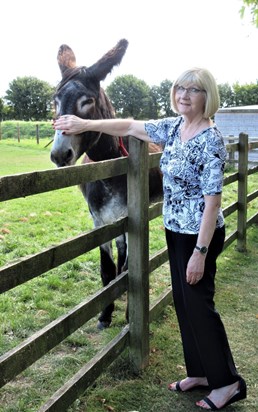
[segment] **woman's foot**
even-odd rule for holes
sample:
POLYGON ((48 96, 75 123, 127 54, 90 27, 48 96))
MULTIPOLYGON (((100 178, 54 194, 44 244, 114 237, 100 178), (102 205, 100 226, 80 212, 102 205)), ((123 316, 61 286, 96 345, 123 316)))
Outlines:
POLYGON ((194 388, 196 388, 202 386, 208 386, 207 378, 205 377, 188 377, 180 381, 174 382, 168 385, 168 389, 172 391, 181 391, 183 392, 188 391, 194 388))
POLYGON ((243 399, 246 398, 246 385, 244 380, 240 378, 240 381, 238 381, 233 384, 217 389, 213 390, 207 397, 200 401, 195 404, 205 410, 220 410, 226 406, 243 399))

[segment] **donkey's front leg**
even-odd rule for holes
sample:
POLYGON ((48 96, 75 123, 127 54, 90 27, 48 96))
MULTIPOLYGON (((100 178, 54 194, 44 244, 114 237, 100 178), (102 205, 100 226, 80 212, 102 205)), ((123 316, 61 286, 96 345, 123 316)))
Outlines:
MULTIPOLYGON (((108 242, 100 246, 100 257, 101 275, 103 286, 106 286, 111 281, 115 279, 116 275, 116 266, 113 259, 112 248, 112 242, 108 242)), ((98 322, 98 326, 97 324, 98 329, 102 330, 110 326, 112 318, 112 313, 114 309, 114 303, 111 303, 103 310, 99 317, 98 322)))

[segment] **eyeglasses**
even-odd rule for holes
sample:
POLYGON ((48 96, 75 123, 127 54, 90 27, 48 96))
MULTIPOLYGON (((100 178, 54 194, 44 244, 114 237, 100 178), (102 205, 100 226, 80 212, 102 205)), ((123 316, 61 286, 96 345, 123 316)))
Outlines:
POLYGON ((188 95, 193 96, 197 95, 201 92, 205 92, 205 90, 196 88, 194 87, 186 88, 182 86, 176 86, 176 90, 179 95, 182 95, 185 91, 188 95))

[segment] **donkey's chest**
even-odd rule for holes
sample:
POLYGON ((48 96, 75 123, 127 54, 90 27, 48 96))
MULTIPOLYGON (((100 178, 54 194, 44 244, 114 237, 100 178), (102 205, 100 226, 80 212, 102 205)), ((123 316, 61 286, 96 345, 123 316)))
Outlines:
POLYGON ((99 204, 95 202, 91 202, 90 199, 88 201, 90 209, 91 214, 95 224, 95 226, 98 226, 112 223, 119 218, 127 214, 127 208, 126 204, 123 199, 119 194, 116 194, 107 198, 106 197, 106 201, 99 204))

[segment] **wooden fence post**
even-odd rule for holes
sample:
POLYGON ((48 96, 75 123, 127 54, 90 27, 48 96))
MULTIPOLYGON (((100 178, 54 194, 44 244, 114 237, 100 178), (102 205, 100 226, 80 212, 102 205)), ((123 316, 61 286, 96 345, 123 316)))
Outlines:
POLYGON ((248 135, 244 133, 240 133, 239 138, 239 150, 238 173, 238 206, 237 233, 238 231, 237 240, 237 249, 241 252, 246 251, 246 237, 247 205, 247 189, 248 167, 248 135))
POLYGON ((39 143, 39 126, 40 125, 36 124, 36 141, 38 145, 39 143))
MULTIPOLYGON (((229 163, 234 165, 235 167, 235 162, 234 164, 235 158, 235 150, 234 152, 233 150, 229 152, 229 163)), ((234 135, 229 135, 228 137, 228 141, 229 145, 230 143, 234 143, 235 142, 234 135)))
POLYGON ((17 139, 20 144, 20 126, 18 122, 17 127, 17 139))
POLYGON ((128 261, 128 304, 129 308, 130 354, 132 365, 136 373, 148 365, 149 359, 149 219, 148 215, 149 205, 149 174, 148 163, 149 159, 148 152, 148 144, 142 141, 130 137, 130 154, 128 158, 128 261))

